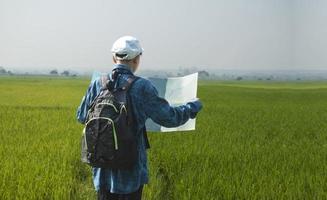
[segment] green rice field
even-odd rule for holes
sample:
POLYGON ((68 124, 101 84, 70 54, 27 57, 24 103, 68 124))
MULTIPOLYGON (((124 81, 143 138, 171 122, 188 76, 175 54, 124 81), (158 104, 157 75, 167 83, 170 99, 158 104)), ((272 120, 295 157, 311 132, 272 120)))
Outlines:
MULTIPOLYGON (((168 133, 149 133, 151 148, 148 152, 148 158, 150 170, 150 183, 144 187, 144 200, 194 200, 248 199, 327 199, 327 82, 284 82, 262 81, 258 82, 242 81, 199 81, 198 97, 203 101, 204 107, 197 119, 196 131, 168 133)), ((42 76, 0 76, 0 200, 23 199, 96 199, 96 194, 93 187, 90 167, 80 162, 80 140, 83 126, 76 121, 76 111, 90 81, 86 78, 73 78, 42 76)))

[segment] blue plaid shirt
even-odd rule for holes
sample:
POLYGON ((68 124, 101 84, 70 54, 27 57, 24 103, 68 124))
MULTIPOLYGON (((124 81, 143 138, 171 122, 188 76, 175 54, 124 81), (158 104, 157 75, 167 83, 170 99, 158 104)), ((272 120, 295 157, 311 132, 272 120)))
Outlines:
MULTIPOLYGON (((166 127, 177 127, 187 122, 190 117, 191 111, 191 107, 187 105, 183 105, 176 107, 172 107, 165 99, 158 97, 158 92, 151 82, 149 80, 142 78, 137 79, 129 90, 129 92, 135 117, 138 139, 137 144, 139 152, 139 157, 135 166, 130 170, 117 170, 93 167, 93 181, 96 192, 100 189, 100 185, 106 184, 108 190, 112 193, 127 194, 135 191, 142 185, 148 183, 148 173, 147 158, 145 142, 142 131, 145 125, 146 120, 150 118, 155 122, 166 127)), ((80 123, 85 124, 87 112, 91 103, 99 93, 102 87, 100 78, 99 78, 91 82, 85 95, 82 100, 77 112, 77 118, 80 123)), ((118 68, 124 73, 118 81, 118 86, 124 83, 130 74, 133 74, 128 65, 116 64, 115 63, 114 68, 118 68)))

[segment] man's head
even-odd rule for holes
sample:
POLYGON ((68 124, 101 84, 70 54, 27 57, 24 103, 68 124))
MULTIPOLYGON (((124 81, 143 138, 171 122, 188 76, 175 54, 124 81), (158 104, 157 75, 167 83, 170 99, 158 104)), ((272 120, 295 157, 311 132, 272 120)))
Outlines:
POLYGON ((134 37, 130 36, 123 36, 114 42, 114 43, 111 50, 112 52, 113 58, 113 62, 117 64, 125 64, 129 66, 134 73, 136 71, 139 65, 140 61, 140 57, 142 54, 144 50, 140 45, 139 41, 134 37))

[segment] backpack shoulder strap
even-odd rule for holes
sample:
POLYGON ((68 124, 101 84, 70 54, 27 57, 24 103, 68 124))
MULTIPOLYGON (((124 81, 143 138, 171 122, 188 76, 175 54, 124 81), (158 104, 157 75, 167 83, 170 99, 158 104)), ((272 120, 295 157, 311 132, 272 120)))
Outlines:
POLYGON ((103 89, 108 88, 108 83, 109 79, 108 74, 104 74, 106 75, 102 75, 101 78, 101 84, 103 89))
POLYGON ((126 83, 123 87, 122 89, 128 91, 135 81, 141 77, 136 76, 132 75, 134 76, 129 76, 127 79, 126 83))

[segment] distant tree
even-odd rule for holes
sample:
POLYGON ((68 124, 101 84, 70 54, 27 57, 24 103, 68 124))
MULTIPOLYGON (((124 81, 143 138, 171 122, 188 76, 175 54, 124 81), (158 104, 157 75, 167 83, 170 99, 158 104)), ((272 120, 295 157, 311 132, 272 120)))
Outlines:
POLYGON ((239 76, 235 79, 239 81, 243 79, 243 77, 239 76))
POLYGON ((0 68, 0 74, 6 74, 7 72, 1 65, 0 68))
POLYGON ((14 75, 14 73, 10 71, 8 71, 6 72, 10 75, 14 75))
POLYGON ((58 71, 55 69, 50 71, 50 75, 58 75, 58 71))
POLYGON ((269 81, 274 79, 274 77, 272 75, 270 76, 265 80, 269 80, 269 81))
POLYGON ((66 70, 62 72, 61 75, 65 76, 69 76, 69 74, 70 74, 68 70, 66 70))
POLYGON ((198 73, 200 77, 209 77, 210 74, 206 71, 204 70, 200 71, 198 73))

